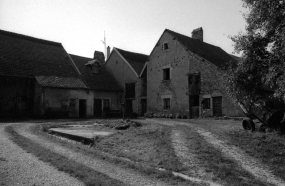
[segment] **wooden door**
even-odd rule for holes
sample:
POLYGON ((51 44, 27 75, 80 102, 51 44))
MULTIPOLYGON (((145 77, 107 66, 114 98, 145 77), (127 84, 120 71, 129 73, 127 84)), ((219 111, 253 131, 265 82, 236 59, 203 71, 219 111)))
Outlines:
POLYGON ((86 117, 86 109, 87 111, 86 104, 86 100, 82 99, 81 99, 79 101, 79 117, 82 118, 86 117))
POLYGON ((97 117, 101 117, 102 115, 102 99, 94 99, 94 109, 93 107, 94 112, 94 116, 97 117))
POLYGON ((141 116, 144 116, 145 112, 146 114, 147 108, 147 103, 146 99, 141 99, 141 116))
POLYGON ((219 97, 215 97, 211 98, 213 99, 213 116, 222 116, 222 98, 221 96, 219 97))
POLYGON ((126 104, 125 107, 126 111, 126 115, 127 117, 131 117, 131 116, 133 112, 133 103, 132 105, 133 100, 126 100, 126 104))

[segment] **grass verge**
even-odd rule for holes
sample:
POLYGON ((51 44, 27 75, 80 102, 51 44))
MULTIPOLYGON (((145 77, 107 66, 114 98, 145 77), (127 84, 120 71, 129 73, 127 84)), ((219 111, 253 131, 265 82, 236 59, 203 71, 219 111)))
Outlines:
POLYGON ((270 167, 273 174, 285 180, 285 160, 284 162, 285 156, 285 137, 278 134, 274 132, 268 133, 255 132, 253 133, 247 131, 241 130, 236 131, 232 131, 229 135, 230 142, 236 146, 237 146, 243 150, 248 154, 253 157, 259 160, 264 164, 270 167))
POLYGON ((7 126, 6 130, 12 137, 13 142, 14 142, 26 151, 33 154, 40 160, 48 163, 55 167, 60 171, 63 171, 80 180, 88 186, 102 186, 106 185, 107 186, 112 185, 121 186, 125 185, 121 181, 115 180, 99 172, 94 171, 94 170, 84 166, 63 156, 53 152, 43 147, 27 138, 22 136, 15 132, 12 126, 7 126))

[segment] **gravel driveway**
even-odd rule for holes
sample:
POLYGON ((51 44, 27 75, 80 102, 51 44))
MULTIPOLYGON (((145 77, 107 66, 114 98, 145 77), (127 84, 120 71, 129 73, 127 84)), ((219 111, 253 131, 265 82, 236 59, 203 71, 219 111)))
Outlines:
POLYGON ((17 186, 15 185, 24 186, 38 186, 45 185, 62 186, 66 185, 83 186, 84 184, 76 179, 64 173, 59 171, 46 163, 39 160, 31 154, 26 152, 19 147, 10 140, 8 134, 4 130, 5 126, 1 124, 0 127, 0 185, 4 186, 17 186))

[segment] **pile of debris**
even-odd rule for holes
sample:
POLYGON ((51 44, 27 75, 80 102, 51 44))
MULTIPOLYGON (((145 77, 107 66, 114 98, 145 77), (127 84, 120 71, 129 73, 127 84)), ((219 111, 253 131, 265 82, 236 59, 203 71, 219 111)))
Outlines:
POLYGON ((125 130, 131 127, 138 128, 136 127, 141 127, 142 125, 142 123, 134 121, 132 121, 128 119, 127 120, 119 121, 114 121, 106 123, 104 123, 104 126, 114 129, 119 130, 125 130))

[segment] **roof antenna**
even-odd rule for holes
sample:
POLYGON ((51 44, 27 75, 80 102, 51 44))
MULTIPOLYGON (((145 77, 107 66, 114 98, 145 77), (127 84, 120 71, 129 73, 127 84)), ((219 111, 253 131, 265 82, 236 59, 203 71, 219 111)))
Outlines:
POLYGON ((105 33, 105 29, 104 32, 104 41, 101 40, 104 45, 104 56, 106 60, 106 52, 107 54, 106 50, 107 52, 106 46, 106 42, 105 33))

